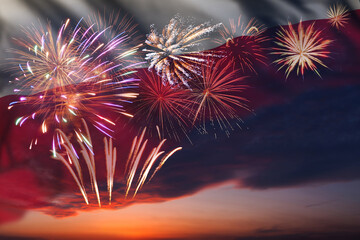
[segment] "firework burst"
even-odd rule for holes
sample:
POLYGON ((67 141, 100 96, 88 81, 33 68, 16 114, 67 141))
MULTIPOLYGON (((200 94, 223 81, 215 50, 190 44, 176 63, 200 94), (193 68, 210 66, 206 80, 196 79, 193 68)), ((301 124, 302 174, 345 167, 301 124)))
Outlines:
POLYGON ((50 90, 48 89, 61 87, 81 81, 82 75, 79 71, 81 68, 83 61, 79 60, 86 55, 80 56, 76 40, 78 31, 72 32, 69 27, 69 18, 61 27, 56 37, 49 24, 46 28, 34 28, 23 29, 26 37, 23 39, 14 39, 21 48, 13 50, 13 51, 17 58, 10 60, 18 65, 21 74, 16 80, 22 84, 21 90, 26 90, 33 93, 50 90))
POLYGON ((94 50, 99 46, 106 46, 107 43, 111 45, 110 51, 106 54, 111 55, 111 61, 115 61, 123 63, 122 68, 128 67, 129 68, 133 68, 142 64, 139 57, 137 53, 139 48, 142 44, 141 35, 137 31, 137 25, 133 23, 133 19, 126 14, 123 16, 121 16, 121 12, 115 13, 114 11, 107 13, 107 12, 95 14, 93 16, 89 16, 87 20, 86 19, 87 26, 91 26, 90 31, 86 32, 89 38, 93 35, 97 33, 102 33, 90 47, 94 50), (120 42, 121 44, 116 43, 120 42))
POLYGON ((299 71, 303 76, 306 69, 313 71, 320 76, 320 75, 317 69, 317 65, 326 66, 321 59, 328 58, 330 53, 327 48, 332 41, 324 38, 321 31, 314 29, 314 23, 305 28, 301 21, 298 25, 297 31, 289 22, 288 30, 281 27, 281 30, 277 32, 276 43, 279 47, 275 48, 273 54, 281 56, 278 60, 274 61, 274 63, 281 65, 279 70, 286 67, 286 79, 289 75, 296 67, 297 71, 297 75, 299 75, 299 71))
POLYGON ((210 64, 205 68, 203 70, 203 78, 199 79, 199 82, 194 83, 193 92, 192 91, 193 104, 192 106, 194 114, 193 125, 197 122, 201 125, 204 131, 206 132, 206 123, 209 119, 212 126, 218 125, 220 129, 225 131, 228 136, 230 130, 234 130, 230 121, 232 119, 242 120, 238 116, 239 110, 244 109, 249 110, 246 104, 247 100, 240 94, 248 87, 243 83, 245 78, 245 77, 238 75, 238 72, 233 70, 231 63, 227 63, 223 60, 218 61, 218 62, 210 64))
POLYGON ((81 124, 81 118, 86 118, 95 127, 107 136, 111 137, 115 123, 103 114, 115 112, 132 118, 132 115, 126 112, 124 105, 128 105, 138 95, 128 91, 128 87, 124 88, 119 81, 108 85, 94 84, 80 84, 63 87, 61 91, 49 91, 24 97, 20 97, 20 101, 11 102, 9 108, 19 104, 27 106, 30 113, 22 116, 17 119, 15 124, 21 126, 28 120, 33 119, 42 119, 41 129, 42 133, 46 133, 48 129, 48 125, 56 126, 62 129, 67 128, 77 129, 81 124))
POLYGON ((112 112, 118 112, 131 117, 124 109, 124 105, 137 95, 130 89, 136 87, 137 81, 128 75, 134 72, 126 67, 122 69, 123 63, 109 53, 124 42, 125 38, 114 37, 106 43, 98 41, 107 29, 101 31, 93 30, 93 24, 89 27, 82 27, 80 21, 72 31, 69 26, 69 19, 61 27, 55 39, 50 27, 40 30, 34 29, 25 32, 28 39, 17 41, 25 50, 13 50, 19 57, 13 60, 20 62, 19 66, 22 74, 16 79, 18 83, 22 84, 22 88, 14 91, 28 91, 31 95, 19 98, 21 100, 10 103, 9 109, 18 104, 27 105, 32 112, 17 119, 16 124, 20 126, 29 119, 41 118, 42 122, 41 129, 43 133, 47 132, 47 124, 56 125, 60 128, 65 124, 77 126, 81 125, 80 119, 91 115, 95 118, 92 123, 97 128, 107 135, 112 131, 108 125, 116 125, 97 111, 106 109, 112 112))
POLYGON ((262 43, 266 41, 267 39, 263 34, 265 30, 263 26, 257 23, 255 19, 252 19, 245 25, 244 21, 242 21, 240 16, 237 20, 233 19, 229 19, 229 28, 223 24, 219 31, 221 38, 215 40, 216 43, 221 44, 226 43, 223 47, 230 49, 230 57, 232 62, 239 64, 240 68, 243 72, 249 70, 256 73, 254 66, 254 62, 259 62, 265 64, 264 60, 266 59, 265 54, 264 55, 265 50, 262 46, 262 43))
POLYGON ((201 75, 201 66, 207 64, 206 58, 210 56, 215 56, 210 52, 205 52, 199 53, 196 48, 204 41, 206 36, 220 26, 219 24, 212 26, 207 23, 195 26, 191 25, 185 26, 179 17, 172 18, 169 24, 165 26, 161 34, 156 31, 153 27, 145 42, 148 48, 145 48, 146 55, 145 59, 149 61, 150 63, 149 69, 154 68, 164 82, 168 82, 172 86, 179 83, 188 87, 188 80, 194 75, 201 75))
POLYGON ((330 24, 338 29, 339 29, 345 25, 349 19, 348 17, 349 15, 348 9, 344 6, 340 4, 337 4, 330 7, 327 13, 328 18, 329 16, 329 22, 332 23, 330 24))
POLYGON ((182 134, 186 135, 188 128, 191 124, 189 120, 190 110, 187 106, 189 106, 191 101, 190 98, 190 89, 172 86, 167 82, 163 83, 161 77, 153 72, 145 71, 139 77, 141 80, 139 87, 139 95, 134 104, 136 111, 134 115, 134 120, 144 123, 150 133, 150 134, 157 133, 160 140, 164 137, 168 137, 180 140, 179 135, 182 134))

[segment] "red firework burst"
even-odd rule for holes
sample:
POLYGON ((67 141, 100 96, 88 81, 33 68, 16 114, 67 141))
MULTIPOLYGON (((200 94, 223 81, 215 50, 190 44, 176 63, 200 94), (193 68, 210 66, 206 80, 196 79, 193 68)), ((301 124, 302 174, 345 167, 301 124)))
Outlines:
POLYGON ((139 95, 136 101, 135 100, 136 111, 134 119, 143 122, 150 132, 157 132, 160 139, 166 137, 174 138, 179 140, 179 132, 180 132, 186 135, 188 128, 191 124, 189 117, 190 114, 188 106, 190 105, 190 94, 191 90, 178 87, 179 86, 172 86, 166 82, 164 83, 161 77, 154 72, 144 71, 139 77, 141 80, 139 88, 139 95))
POLYGON ((192 110, 194 113, 193 124, 198 123, 204 132, 207 132, 206 127, 208 121, 210 121, 210 125, 214 127, 216 125, 228 135, 230 130, 233 130, 231 119, 241 120, 238 115, 240 110, 243 109, 250 111, 247 105, 247 99, 242 96, 242 93, 248 86, 244 84, 245 76, 240 76, 238 71, 234 71, 232 67, 232 63, 225 59, 215 62, 209 62, 208 66, 203 69, 203 77, 193 86, 192 97, 192 110))
POLYGON ((219 44, 227 43, 223 47, 227 53, 233 63, 238 65, 242 72, 248 71, 256 73, 256 71, 254 67, 254 63, 257 62, 265 64, 266 57, 265 54, 265 50, 262 45, 268 38, 263 34, 265 29, 262 25, 258 24, 256 20, 252 19, 246 24, 242 21, 240 16, 236 22, 234 18, 229 20, 229 28, 223 24, 223 28, 219 31, 222 38, 214 40, 219 44))

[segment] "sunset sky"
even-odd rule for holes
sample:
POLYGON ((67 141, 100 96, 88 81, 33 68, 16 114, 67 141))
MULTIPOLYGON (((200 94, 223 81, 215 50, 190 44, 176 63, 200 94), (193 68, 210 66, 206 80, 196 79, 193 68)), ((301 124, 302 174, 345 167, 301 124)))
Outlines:
POLYGON ((141 204, 117 210, 96 210, 89 212, 82 212, 73 217, 57 219, 37 211, 28 211, 24 217, 19 221, 2 225, 0 229, 3 235, 10 235, 32 237, 41 237, 55 239, 60 239, 64 237, 72 239, 87 237, 95 239, 107 239, 122 237, 126 239, 136 238, 143 239, 161 238, 168 239, 179 239, 199 237, 216 239, 220 235, 222 239, 238 237, 264 237, 280 235, 290 235, 289 239, 298 239, 305 237, 325 236, 329 239, 345 232, 350 235, 358 232, 358 223, 360 219, 360 193, 353 190, 360 187, 360 181, 328 183, 321 183, 295 187, 266 190, 239 189, 234 183, 230 182, 207 188, 193 195, 160 203, 151 203, 141 204))
MULTIPOLYGON (((106 1, 86 0, 71 1, 49 0, 5 0, 0 10, 0 239, 8 240, 53 239, 163 239, 312 240, 360 240, 360 58, 360 2, 354 0, 340 1, 350 11, 344 27, 337 29, 329 23, 326 13, 329 6, 337 2, 330 0, 313 1, 309 0, 256 1, 234 0, 163 1, 159 0, 110 0, 106 1), (246 89, 241 93, 249 108, 236 111, 236 117, 227 119, 232 128, 228 133, 206 118, 204 125, 207 134, 193 121, 184 138, 182 129, 175 128, 181 139, 168 139, 164 145, 165 153, 181 145, 182 149, 171 156, 149 182, 145 183, 134 198, 125 194, 127 158, 134 138, 148 117, 132 122, 122 115, 115 118, 114 145, 118 150, 111 206, 108 199, 108 177, 103 155, 104 151, 103 133, 90 126, 96 165, 96 174, 102 205, 100 209, 88 173, 84 170, 85 187, 90 204, 86 204, 73 177, 62 163, 51 158, 54 127, 49 126, 35 147, 33 136, 38 133, 42 122, 37 119, 17 124, 19 117, 32 111, 28 106, 19 104, 7 109, 19 98, 9 81, 14 75, 6 65, 12 56, 8 49, 16 47, 12 36, 23 38, 20 27, 37 21, 43 24, 50 20, 55 33, 67 18, 76 19, 69 24, 73 27, 81 17, 99 13, 103 10, 120 10, 132 17, 138 28, 137 34, 145 36, 150 30, 150 25, 155 24, 160 30, 177 12, 200 24, 205 21, 216 23, 243 16, 246 22, 253 16, 264 25, 263 60, 253 63, 257 73, 249 71, 241 72, 246 89), (269 53, 276 48, 275 38, 284 25, 285 30, 291 22, 296 30, 301 19, 305 27, 313 26, 323 39, 329 40, 321 67, 317 62, 318 73, 307 68, 303 75, 293 71, 286 77, 285 67, 280 69, 275 62, 278 56, 269 53)), ((242 54, 241 45, 247 36, 234 36, 229 47, 209 40, 201 51, 211 49, 216 57, 242 54)), ((237 59, 226 58, 222 63, 226 71, 233 71, 238 65, 230 63, 237 59)), ((149 70, 142 66, 137 69, 136 77, 140 79, 148 74, 149 70)), ((155 147, 159 137, 150 135, 148 146, 155 147)), ((100 112, 111 117, 116 115, 101 108, 100 112)), ((145 159, 140 159, 139 165, 146 164, 145 159)), ((132 111, 141 105, 135 102, 132 111)), ((144 155, 150 153, 150 148, 144 150, 144 155)))

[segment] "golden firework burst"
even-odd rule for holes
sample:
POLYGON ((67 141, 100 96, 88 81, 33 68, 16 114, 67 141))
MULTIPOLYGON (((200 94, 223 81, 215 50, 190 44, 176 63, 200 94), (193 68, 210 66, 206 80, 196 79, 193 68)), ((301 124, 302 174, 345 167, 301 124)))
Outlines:
POLYGON ((348 9, 344 6, 340 4, 334 4, 336 5, 332 5, 329 9, 327 15, 329 17, 329 21, 333 27, 335 27, 338 29, 346 24, 349 19, 348 17, 349 15, 348 9))
POLYGON ((273 63, 281 65, 279 70, 286 67, 286 79, 289 75, 296 67, 298 76, 300 71, 303 76, 305 70, 308 69, 315 72, 320 76, 317 65, 326 66, 321 59, 329 57, 330 52, 326 49, 332 41, 323 37, 321 31, 314 29, 314 23, 306 27, 300 22, 296 31, 290 22, 287 30, 283 26, 277 33, 276 41, 275 42, 278 46, 272 54, 278 55, 281 57, 273 63))

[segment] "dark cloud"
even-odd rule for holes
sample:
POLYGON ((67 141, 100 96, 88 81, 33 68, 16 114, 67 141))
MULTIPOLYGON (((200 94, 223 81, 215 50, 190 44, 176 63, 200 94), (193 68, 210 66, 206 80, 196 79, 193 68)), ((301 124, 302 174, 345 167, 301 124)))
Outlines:
POLYGON ((44 238, 32 237, 28 237, 12 236, 8 236, 0 235, 0 240, 45 240, 44 238))
POLYGON ((245 125, 250 129, 235 132, 227 139, 209 141, 190 149, 185 149, 174 156, 161 171, 150 186, 157 186, 162 195, 172 197, 191 193, 203 187, 222 181, 237 178, 243 187, 262 189, 280 187, 287 187, 318 182, 355 180, 360 178, 360 163, 358 159, 360 151, 360 109, 357 104, 360 100, 360 86, 348 86, 346 87, 318 89, 309 91, 288 103, 262 109, 258 111, 257 115, 246 120, 245 125))
MULTIPOLYGON (((359 178, 360 166, 358 159, 360 152, 360 89, 357 78, 359 62, 357 58, 346 58, 333 68, 335 72, 327 71, 323 76, 325 80, 314 80, 313 74, 305 81, 301 79, 291 79, 285 83, 282 72, 276 72, 276 68, 272 65, 259 71, 259 77, 246 94, 257 114, 245 117, 244 130, 233 131, 229 138, 219 136, 215 141, 210 135, 198 135, 194 132, 190 137, 196 145, 186 146, 169 160, 149 184, 145 185, 135 200, 124 200, 124 182, 120 180, 125 161, 118 160, 114 190, 113 208, 121 208, 136 203, 165 201, 170 199, 187 196, 207 187, 229 180, 237 180, 240 187, 259 189, 289 187, 318 182, 347 181, 359 178)), ((0 176, 20 167, 27 168, 32 174, 35 183, 27 188, 36 190, 33 195, 47 199, 40 204, 28 205, 15 204, 11 206, 25 209, 41 207, 44 212, 59 217, 73 216, 78 211, 98 209, 95 196, 89 194, 91 205, 86 206, 71 176, 63 165, 49 158, 49 144, 53 135, 48 133, 34 151, 24 151, 38 127, 29 123, 21 128, 13 125, 14 121, 22 110, 7 111, 7 106, 11 100, 10 96, 0 101, 1 112, 7 112, 0 120, 0 155, 0 176)), ((116 132, 116 145, 119 152, 118 159, 126 159, 131 142, 128 134, 119 128, 116 132)), ((105 164, 97 164, 97 175, 101 192, 101 199, 107 199, 105 164)), ((96 153, 102 151, 102 135, 92 134, 96 153)), ((342 50, 346 47, 346 57, 349 52, 356 52, 351 44, 346 45, 339 41, 337 45, 342 50)), ((1 196, 13 196, 13 188, 6 187, 9 193, 1 196)), ((15 201, 11 198, 2 202, 7 204, 15 201)), ((22 212, 15 216, 23 216, 22 212)), ((24 179, 18 174, 18 179, 24 179)), ((7 182, 4 187, 9 186, 7 182)))
POLYGON ((255 233, 258 234, 269 234, 282 232, 283 230, 279 228, 276 226, 269 228, 260 228, 255 230, 255 233))
POLYGON ((330 233, 309 233, 287 234, 279 234, 267 236, 249 236, 233 238, 233 239, 240 240, 305 240, 303 239, 310 240, 357 240, 360 236, 358 233, 338 232, 334 232, 330 233))
MULTIPOLYGON (((304 92, 296 98, 285 100, 280 104, 257 109, 257 114, 246 119, 244 125, 246 130, 235 130, 229 138, 214 139, 210 136, 198 135, 193 134, 192 138, 198 143, 193 146, 187 146, 181 151, 176 153, 164 166, 150 183, 146 184, 134 200, 130 199, 124 201, 124 183, 117 181, 114 187, 114 199, 111 208, 120 208, 142 202, 158 202, 193 194, 200 190, 228 180, 237 180, 240 187, 259 189, 286 187, 322 182, 347 181, 359 179, 360 165, 358 158, 360 153, 360 109, 357 104, 360 100, 360 87, 356 85, 316 88, 304 92)), ((75 215, 78 210, 86 211, 98 208, 96 202, 95 196, 89 194, 91 205, 86 206, 76 186, 72 185, 73 181, 65 169, 59 176, 61 181, 53 179, 59 192, 53 195, 55 199, 44 205, 43 211, 48 214, 60 217, 75 215), (68 185, 73 187, 63 187, 68 185)), ((107 197, 105 179, 99 174, 99 181, 103 202, 107 197)), ((46 161, 58 167, 62 166, 59 162, 50 161, 46 156, 46 161)), ((104 172, 99 165, 99 173, 104 172)))
POLYGON ((335 201, 330 200, 328 201, 324 201, 315 203, 309 204, 304 207, 308 208, 317 207, 333 203, 335 201))

